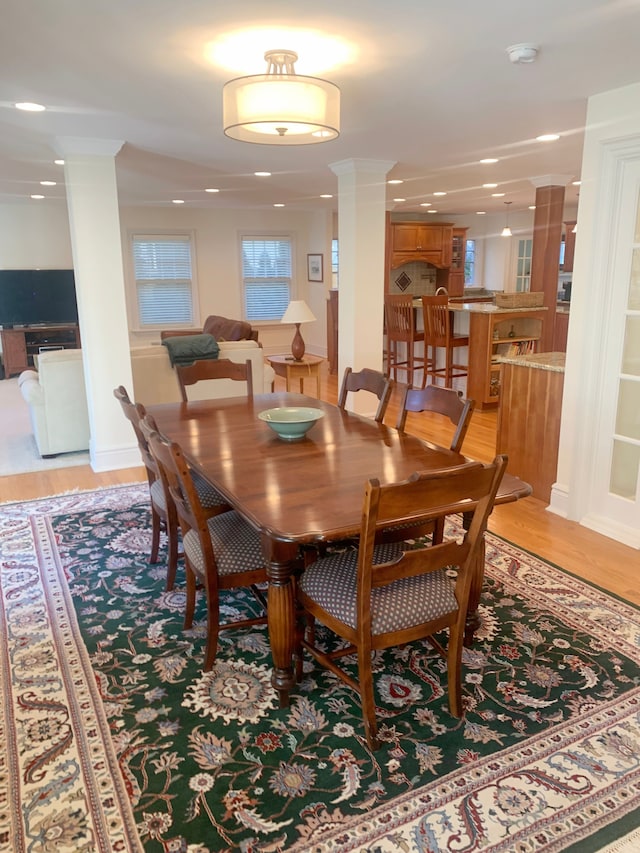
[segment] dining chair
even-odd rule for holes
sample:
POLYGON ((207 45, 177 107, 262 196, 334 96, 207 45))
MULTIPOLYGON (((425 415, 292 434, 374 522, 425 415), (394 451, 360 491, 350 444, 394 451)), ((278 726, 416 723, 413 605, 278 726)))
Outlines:
POLYGON ((360 695, 366 740, 372 750, 379 748, 371 657, 373 652, 426 638, 447 661, 449 708, 455 718, 462 715, 461 662, 465 623, 472 581, 482 549, 483 535, 506 464, 506 457, 497 456, 491 464, 472 462, 463 466, 426 473, 417 472, 401 483, 382 485, 376 480, 369 480, 365 489, 358 551, 352 549, 323 557, 307 567, 297 583, 297 601, 307 615, 305 631, 297 631, 296 654, 301 655, 303 649, 360 695), (430 519, 463 511, 472 517, 462 539, 458 529, 451 539, 404 551, 398 546, 376 547, 376 531, 410 517, 422 524, 430 519), (310 619, 319 621, 348 643, 331 652, 315 643, 315 632, 309 628, 310 619), (339 658, 357 653, 357 673, 350 672, 336 663, 339 658), (433 635, 448 627, 449 635, 447 651, 433 635), (458 567, 455 579, 450 577, 452 567, 458 567))
POLYGON ((390 398, 394 382, 391 378, 379 371, 367 368, 354 372, 351 367, 346 367, 344 374, 338 400, 338 407, 345 410, 348 392, 366 391, 375 395, 379 402, 374 419, 379 423, 383 421, 390 398))
POLYGON ((174 365, 177 375, 183 402, 188 402, 187 386, 193 385, 197 382, 218 379, 228 379, 247 382, 247 396, 252 399, 253 395, 252 362, 248 359, 243 363, 233 361, 229 359, 202 359, 194 361, 191 365, 174 365))
MULTIPOLYGON (((161 529, 166 531, 168 553, 166 591, 172 590, 175 583, 179 553, 178 523, 175 506, 161 475, 155 458, 151 452, 144 430, 144 418, 148 417, 143 404, 133 404, 124 386, 120 386, 114 390, 114 395, 120 404, 134 431, 148 480, 151 505, 152 529, 152 541, 149 562, 154 564, 158 562, 161 529)), ((200 476, 197 486, 201 501, 209 513, 224 512, 230 508, 225 499, 200 476)))
POLYGON ((424 333, 416 329, 413 295, 397 295, 385 295, 384 304, 384 313, 387 342, 387 364, 386 375, 390 376, 393 370, 393 378, 397 382, 398 368, 407 372, 407 384, 412 387, 414 371, 422 369, 426 373, 429 364, 426 349, 421 353, 416 352, 416 344, 424 342, 424 333), (407 347, 404 357, 401 350, 401 346, 407 347))
POLYGON ((404 392, 395 429, 404 433, 408 412, 420 413, 425 412, 430 412, 442 415, 448 418, 456 428, 450 443, 450 449, 459 453, 468 429, 476 402, 470 399, 464 399, 461 391, 434 385, 428 385, 421 389, 407 388, 404 392))
MULTIPOLYGON (((422 389, 407 388, 404 392, 399 411, 396 428, 400 432, 405 432, 407 412, 431 412, 446 417, 456 427, 448 447, 456 453, 461 453, 462 445, 470 423, 475 404, 473 400, 463 398, 461 391, 434 385, 428 385, 422 389)), ((445 518, 441 517, 422 525, 409 525, 405 524, 385 529, 377 535, 380 541, 391 542, 431 535, 434 542, 442 541, 445 518)))
POLYGON ((151 504, 152 538, 149 563, 154 564, 158 562, 161 531, 163 527, 167 534, 168 560, 166 590, 172 589, 175 581, 178 557, 178 544, 177 521, 175 509, 164 488, 155 460, 150 451, 145 437, 142 432, 140 424, 145 415, 144 406, 132 402, 124 386, 120 386, 114 390, 114 395, 120 404, 125 416, 130 422, 133 428, 147 476, 151 504))
POLYGON ((147 415, 143 424, 152 454, 156 460, 175 506, 181 530, 187 573, 187 588, 184 627, 188 629, 192 627, 196 600, 196 579, 203 584, 207 602, 207 640, 203 670, 211 670, 216 658, 220 630, 266 623, 266 615, 220 623, 220 594, 222 590, 244 587, 251 589, 262 608, 266 613, 266 599, 256 585, 266 582, 267 578, 259 534, 235 509, 211 516, 203 506, 190 468, 179 445, 161 434, 147 415))
POLYGON ((456 349, 469 346, 469 335, 454 334, 452 326, 452 318, 448 303, 448 296, 422 296, 425 355, 430 367, 425 371, 422 388, 426 385, 427 371, 431 377, 431 381, 435 384, 437 377, 444 376, 444 387, 450 387, 453 379, 468 375, 468 364, 462 364, 454 361, 454 354, 456 349), (445 362, 444 367, 437 368, 437 349, 445 349, 445 362))

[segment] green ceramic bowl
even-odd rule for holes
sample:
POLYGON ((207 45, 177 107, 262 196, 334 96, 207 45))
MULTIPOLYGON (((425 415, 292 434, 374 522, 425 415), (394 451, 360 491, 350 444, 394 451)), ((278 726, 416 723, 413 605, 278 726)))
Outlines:
POLYGON ((320 409, 308 407, 277 407, 258 413, 258 417, 263 421, 282 439, 286 441, 295 441, 304 438, 307 432, 318 420, 324 416, 324 412, 320 409))

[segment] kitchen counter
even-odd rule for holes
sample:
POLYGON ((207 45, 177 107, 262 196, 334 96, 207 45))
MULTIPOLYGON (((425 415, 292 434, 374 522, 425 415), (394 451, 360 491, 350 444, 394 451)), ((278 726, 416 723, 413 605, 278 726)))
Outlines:
POLYGON ((496 359, 502 364, 510 364, 518 366, 563 373, 565 368, 565 360, 566 354, 563 352, 551 352, 549 353, 540 353, 510 357, 508 356, 501 356, 496 359))
POLYGON ((491 314, 510 314, 519 312, 548 311, 548 308, 544 306, 536 307, 513 307, 503 308, 491 303, 481 302, 465 302, 461 303, 449 302, 449 308, 453 311, 464 311, 472 313, 491 314))

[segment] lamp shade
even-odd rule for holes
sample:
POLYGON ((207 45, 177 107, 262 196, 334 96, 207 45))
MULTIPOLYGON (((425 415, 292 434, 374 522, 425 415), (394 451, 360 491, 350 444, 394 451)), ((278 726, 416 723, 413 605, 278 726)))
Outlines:
POLYGON ((298 55, 291 51, 269 51, 265 55, 268 64, 267 73, 236 78, 227 82, 223 89, 223 123, 225 135, 237 140, 262 144, 295 145, 323 142, 338 137, 340 124, 340 90, 336 85, 323 79, 296 74, 293 66, 298 55))
POLYGON ((295 324, 313 322, 316 318, 304 300, 292 300, 289 304, 281 320, 282 323, 291 323, 295 324))

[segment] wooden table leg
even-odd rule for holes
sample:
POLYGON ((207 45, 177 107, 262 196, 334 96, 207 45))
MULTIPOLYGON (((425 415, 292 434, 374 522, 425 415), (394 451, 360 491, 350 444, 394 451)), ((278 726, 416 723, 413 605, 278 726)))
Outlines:
POLYGON ((263 534, 262 543, 269 583, 267 613, 269 637, 273 662, 272 685, 278 694, 280 707, 287 707, 289 703, 289 694, 295 685, 295 677, 292 665, 295 641, 295 605, 292 572, 298 553, 297 547, 291 543, 276 543, 263 534))

